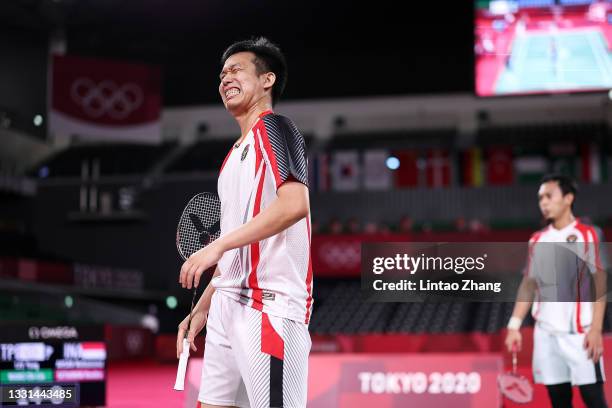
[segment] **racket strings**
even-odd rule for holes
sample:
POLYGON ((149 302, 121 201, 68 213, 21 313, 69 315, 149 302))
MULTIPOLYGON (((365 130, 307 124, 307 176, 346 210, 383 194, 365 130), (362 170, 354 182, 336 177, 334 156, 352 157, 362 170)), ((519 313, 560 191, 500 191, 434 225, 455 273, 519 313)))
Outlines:
POLYGON ((177 237, 177 246, 182 257, 186 259, 192 254, 205 246, 219 237, 221 231, 218 227, 221 209, 219 199, 214 195, 207 193, 201 193, 194 197, 188 204, 183 213, 179 222, 177 237), (202 224, 198 225, 191 218, 195 216, 202 224), (206 239, 204 244, 199 237, 203 234, 206 239), (203 225, 205 231, 200 231, 203 225), (213 231, 210 227, 216 227, 213 231))

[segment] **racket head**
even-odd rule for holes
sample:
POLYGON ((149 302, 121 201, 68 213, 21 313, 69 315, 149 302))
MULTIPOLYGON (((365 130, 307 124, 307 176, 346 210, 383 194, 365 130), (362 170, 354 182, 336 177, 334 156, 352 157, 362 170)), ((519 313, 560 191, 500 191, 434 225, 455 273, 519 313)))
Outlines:
POLYGON ((530 381, 523 376, 510 372, 506 373, 500 374, 497 379, 498 386, 500 391, 505 397, 514 402, 522 404, 531 402, 533 398, 533 387, 530 381))
POLYGON ((220 220, 221 204, 217 195, 212 193, 204 192, 198 194, 191 198, 185 207, 179 220, 177 228, 176 242, 178 253, 184 261, 195 252, 206 246, 215 240, 220 236, 220 220))

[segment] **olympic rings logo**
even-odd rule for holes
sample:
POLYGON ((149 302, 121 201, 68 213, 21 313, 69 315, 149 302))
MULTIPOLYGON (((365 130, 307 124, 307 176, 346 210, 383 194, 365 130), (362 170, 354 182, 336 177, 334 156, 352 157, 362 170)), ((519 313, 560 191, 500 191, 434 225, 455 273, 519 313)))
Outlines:
POLYGON ((72 83, 70 92, 73 101, 89 116, 96 119, 106 115, 116 120, 124 119, 139 108, 142 104, 144 99, 143 91, 140 86, 133 83, 129 83, 119 86, 113 81, 109 80, 105 80, 97 84, 92 80, 88 78, 79 78, 72 83))
POLYGON ((360 265, 361 257, 360 244, 357 240, 353 242, 331 242, 323 244, 319 249, 319 253, 318 254, 321 260, 331 269, 349 269, 356 268, 360 265))

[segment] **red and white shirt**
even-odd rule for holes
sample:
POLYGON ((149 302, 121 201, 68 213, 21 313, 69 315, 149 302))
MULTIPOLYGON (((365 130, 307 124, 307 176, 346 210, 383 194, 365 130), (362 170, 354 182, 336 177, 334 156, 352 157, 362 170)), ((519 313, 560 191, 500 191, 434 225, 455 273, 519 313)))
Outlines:
POLYGON ((561 229, 556 229, 551 225, 533 234, 529 241, 529 257, 526 274, 537 281, 536 298, 532 307, 532 315, 538 326, 552 333, 585 333, 590 326, 593 313, 590 275, 602 269, 599 251, 599 239, 595 228, 577 220, 561 229), (546 299, 555 299, 560 301, 546 301, 546 299))
MULTIPOLYGON (((272 315, 307 323, 310 319, 313 301, 312 297, 313 281, 310 247, 310 214, 280 233, 250 245, 225 252, 218 264, 220 275, 213 280, 213 287, 243 304, 272 315)), ((240 145, 232 148, 222 165, 218 181, 218 192, 221 203, 221 236, 226 234, 246 223, 270 205, 277 197, 277 190, 286 180, 295 180, 308 186, 306 150, 304 139, 292 121, 285 117, 267 111, 262 113, 240 145)))

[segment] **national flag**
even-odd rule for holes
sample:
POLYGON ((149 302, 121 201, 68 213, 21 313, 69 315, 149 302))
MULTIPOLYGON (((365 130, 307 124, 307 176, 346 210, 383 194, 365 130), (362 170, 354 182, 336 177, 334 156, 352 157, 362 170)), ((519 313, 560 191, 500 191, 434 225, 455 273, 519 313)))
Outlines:
POLYGON ((311 190, 316 191, 329 191, 331 183, 330 167, 329 160, 329 153, 317 153, 311 155, 308 160, 309 168, 309 185, 311 190))
POLYGON ((44 344, 46 343, 39 342, 30 342, 26 343, 17 343, 8 347, 14 354, 14 361, 31 362, 42 362, 48 360, 49 356, 53 353, 53 348, 44 344))
POLYGON ((395 186, 399 188, 404 188, 417 187, 419 184, 419 175, 420 171, 419 166, 419 156, 417 150, 402 150, 400 151, 394 151, 393 154, 399 161, 399 165, 398 169, 394 171, 395 186))
POLYGON ((576 164, 577 160, 576 153, 576 145, 571 142, 563 142, 559 143, 554 143, 549 146, 549 156, 551 159, 551 171, 575 178, 577 175, 577 168, 576 164))
POLYGON ((427 150, 426 163, 426 182, 428 187, 441 187, 450 185, 451 175, 451 166, 449 152, 447 149, 436 148, 427 150))
POLYGON ((517 181, 521 183, 538 183, 544 175, 549 171, 549 164, 546 157, 538 155, 531 155, 529 156, 523 156, 517 157, 514 161, 514 168, 516 175, 517 181))
POLYGON ((356 150, 338 150, 333 153, 332 159, 331 172, 332 188, 337 191, 354 191, 359 189, 360 183, 359 152, 356 150))
POLYGON ((473 147, 461 153, 461 159, 462 167, 461 171, 462 177, 462 184, 467 186, 478 187, 483 185, 484 178, 483 173, 483 168, 482 149, 477 147, 473 147))
POLYGON ((370 190, 385 190, 390 188, 392 184, 393 171, 387 167, 387 160, 390 156, 388 151, 384 150, 366 150, 364 153, 364 161, 363 184, 365 189, 370 190))
POLYGON ((101 342, 81 342, 81 358, 85 360, 106 360, 106 348, 105 343, 101 342))
POLYGON ((605 162, 604 157, 601 153, 598 145, 594 143, 590 143, 581 145, 581 181, 588 183, 600 183, 605 180, 607 166, 605 162))
POLYGON ((513 183, 514 176, 513 172, 512 151, 511 147, 505 146, 492 146, 487 149, 487 182, 491 185, 508 185, 513 183))
POLYGON ((146 65, 72 56, 53 56, 51 66, 49 129, 52 135, 68 137, 77 136, 82 139, 95 140, 133 141, 155 143, 161 142, 161 72, 158 67, 146 65))

